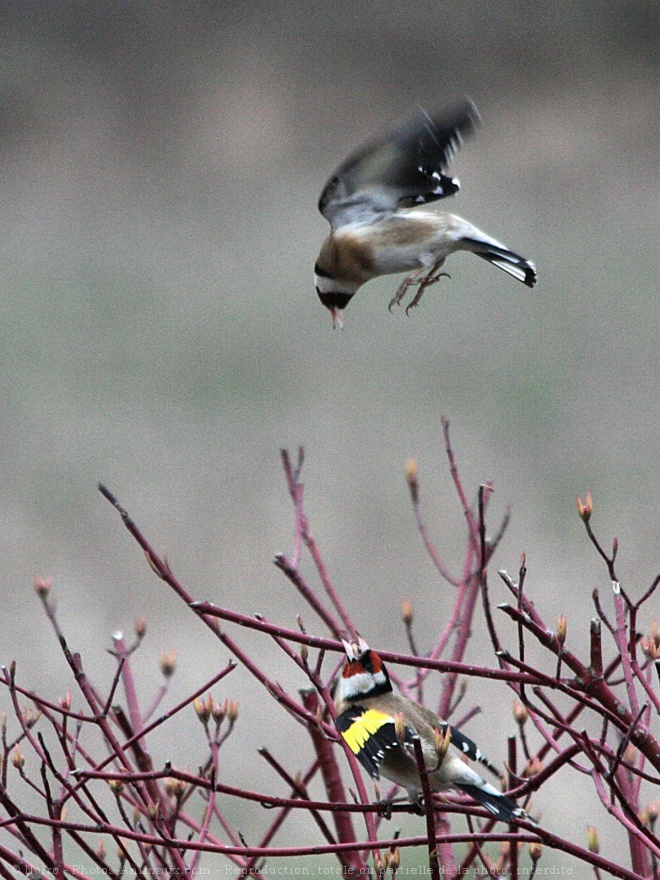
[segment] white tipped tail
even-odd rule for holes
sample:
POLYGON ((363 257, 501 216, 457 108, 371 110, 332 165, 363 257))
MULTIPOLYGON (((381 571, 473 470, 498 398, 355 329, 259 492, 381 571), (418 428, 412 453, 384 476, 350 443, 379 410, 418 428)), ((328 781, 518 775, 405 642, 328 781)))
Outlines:
POLYGON ((498 242, 479 232, 480 237, 466 237, 461 240, 463 247, 496 266, 531 288, 535 286, 537 279, 536 269, 533 263, 514 253, 498 242))
POLYGON ((483 806, 501 821, 509 822, 519 819, 532 821, 522 808, 509 798, 487 783, 482 780, 480 785, 458 784, 457 787, 483 806))
POLYGON ((456 763, 452 764, 451 785, 467 794, 484 807, 501 821, 510 822, 518 819, 533 821, 519 805, 481 777, 476 771, 456 758, 456 763))

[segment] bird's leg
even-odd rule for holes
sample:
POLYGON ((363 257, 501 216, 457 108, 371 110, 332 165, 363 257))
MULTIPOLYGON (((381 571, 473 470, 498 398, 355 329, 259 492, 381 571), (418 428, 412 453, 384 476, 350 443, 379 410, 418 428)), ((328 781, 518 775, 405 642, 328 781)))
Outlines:
POLYGON ((441 268, 444 263, 444 259, 437 262, 428 273, 425 278, 421 279, 419 288, 415 296, 406 308, 406 315, 413 308, 417 307, 426 289, 433 284, 438 282, 441 277, 450 277, 448 273, 436 271, 441 268))
MULTIPOLYGON (((428 272, 425 266, 420 269, 415 271, 406 277, 399 287, 395 295, 391 300, 388 307, 391 313, 393 305, 399 305, 411 286, 417 283, 423 283, 425 274, 428 272)), ((432 269, 430 275, 434 272, 437 267, 436 265, 432 269)))
POLYGON ((376 802, 380 808, 382 816, 387 820, 391 819, 392 813, 392 806, 396 803, 408 800, 407 796, 402 796, 400 797, 382 798, 376 802))
POLYGON ((411 801, 411 811, 417 815, 425 815, 425 808, 423 796, 421 792, 415 801, 411 801))
POLYGON ((386 799, 388 798, 378 801, 378 806, 380 807, 381 813, 384 819, 388 821, 391 820, 392 814, 392 807, 393 803, 392 799, 386 799))

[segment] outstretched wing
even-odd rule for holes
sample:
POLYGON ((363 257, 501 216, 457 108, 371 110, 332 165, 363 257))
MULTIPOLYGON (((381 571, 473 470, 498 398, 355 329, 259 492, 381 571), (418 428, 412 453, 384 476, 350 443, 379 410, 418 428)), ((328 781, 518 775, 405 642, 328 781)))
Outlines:
POLYGON ((339 168, 325 186, 319 201, 319 209, 334 228, 353 222, 369 219, 385 211, 394 211, 400 205, 430 202, 454 194, 459 188, 458 182, 442 173, 466 137, 474 131, 479 122, 479 116, 475 106, 470 100, 440 113, 430 114, 419 107, 401 120, 382 136, 364 146, 349 157, 339 168))
MULTIPOLYGON (((401 744, 396 734, 394 718, 390 714, 359 706, 352 706, 340 714, 337 719, 337 726, 347 744, 373 779, 378 780, 380 776, 380 768, 388 750, 400 748, 401 744)), ((405 742, 411 742, 414 735, 413 731, 405 727, 405 742)))

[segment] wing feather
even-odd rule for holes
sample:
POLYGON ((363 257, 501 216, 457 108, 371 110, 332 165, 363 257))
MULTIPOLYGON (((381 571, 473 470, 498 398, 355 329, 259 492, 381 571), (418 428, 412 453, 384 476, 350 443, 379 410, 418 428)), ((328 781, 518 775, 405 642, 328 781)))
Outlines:
MULTIPOLYGON (((337 717, 337 726, 345 740, 360 762, 374 780, 380 779, 380 768, 388 751, 402 747, 395 730, 395 721, 391 714, 357 705, 349 707, 337 717)), ((412 740, 413 733, 409 728, 405 728, 405 742, 412 740)))
MULTIPOLYGON (((500 772, 496 766, 484 755, 472 740, 456 728, 450 726, 450 742, 464 754, 469 758, 482 764, 488 768, 494 775, 499 776, 500 772)), ((446 729, 447 725, 445 722, 442 726, 442 734, 446 729)))
POLYGON ((397 123, 383 135, 368 143, 348 157, 326 184, 319 201, 319 210, 335 229, 347 223, 368 220, 387 211, 394 211, 402 204, 420 204, 452 195, 459 189, 459 183, 442 173, 467 136, 474 131, 479 122, 479 116, 475 106, 470 100, 432 115, 419 107, 397 123))

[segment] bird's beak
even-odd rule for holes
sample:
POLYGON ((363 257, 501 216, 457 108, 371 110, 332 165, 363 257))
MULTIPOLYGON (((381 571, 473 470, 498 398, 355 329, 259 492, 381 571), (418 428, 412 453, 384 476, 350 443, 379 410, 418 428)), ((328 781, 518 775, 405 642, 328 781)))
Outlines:
POLYGON ((341 639, 345 651, 346 657, 350 660, 355 660, 359 658, 359 654, 356 650, 354 643, 341 639))
POLYGON ((333 330, 338 325, 340 330, 344 329, 343 328, 343 321, 344 319, 343 314, 343 310, 335 307, 332 307, 331 311, 333 322, 333 330))

